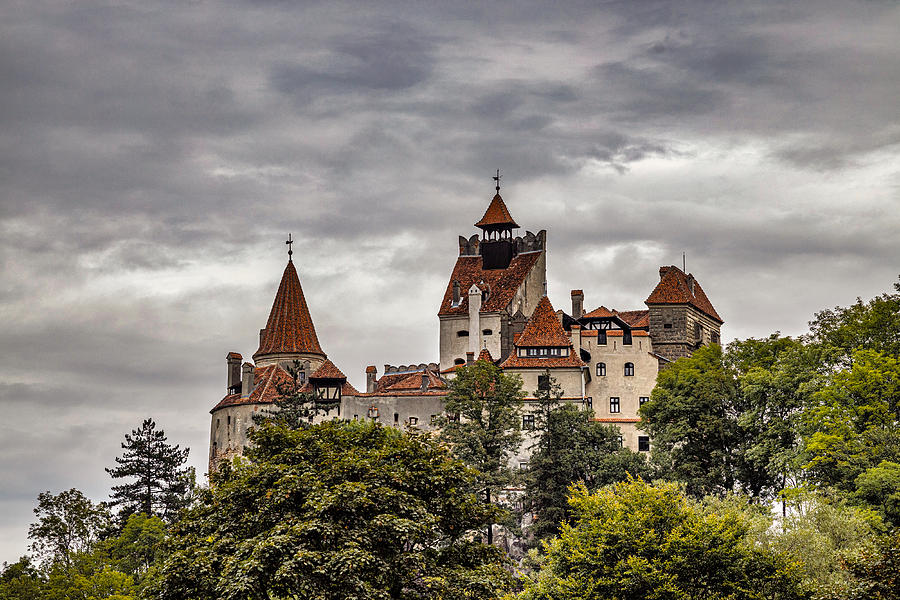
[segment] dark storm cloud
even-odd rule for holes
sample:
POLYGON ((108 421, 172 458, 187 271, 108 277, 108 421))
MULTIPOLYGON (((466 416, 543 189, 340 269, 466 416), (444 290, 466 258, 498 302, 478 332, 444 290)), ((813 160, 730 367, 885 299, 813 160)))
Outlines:
POLYGON ((455 256, 457 234, 470 236, 494 189, 489 176, 502 169, 504 199, 524 229, 548 229, 550 294, 558 308, 567 308, 569 288, 585 288, 588 304, 638 309, 656 281, 659 264, 680 264, 682 252, 727 323, 726 335, 765 335, 775 329, 799 333, 814 310, 887 290, 897 274, 887 258, 900 255, 897 162, 900 127, 899 9, 891 3, 535 2, 503 3, 301 3, 275 2, 19 2, 0 9, 0 365, 0 404, 13 409, 0 428, 1 513, 2 560, 21 553, 33 498, 44 489, 82 488, 100 500, 109 488, 104 473, 124 433, 154 415, 175 441, 193 447, 192 462, 203 473, 209 409, 224 390, 224 353, 234 349, 250 357, 284 265, 284 235, 295 234, 294 256, 323 346, 359 387, 364 365, 436 359, 435 312, 455 256))

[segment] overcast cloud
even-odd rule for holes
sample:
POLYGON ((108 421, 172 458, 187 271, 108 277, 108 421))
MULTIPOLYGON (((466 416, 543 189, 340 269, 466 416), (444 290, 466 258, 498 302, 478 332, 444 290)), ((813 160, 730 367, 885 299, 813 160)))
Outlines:
POLYGON ((686 261, 725 320, 724 339, 803 332, 814 311, 888 291, 900 271, 900 10, 896 2, 717 2, 389 3, 9 1, 0 6, 0 333, 0 561, 22 555, 37 493, 77 487, 99 502, 111 485, 102 467, 111 465, 125 433, 152 415, 175 443, 191 447, 191 462, 205 474, 210 409, 224 394, 226 352, 253 353, 286 260, 284 238, 294 233, 296 262, 323 348, 358 388, 364 385, 364 366, 437 360, 437 308, 456 255, 457 234, 471 235, 492 194, 494 168, 503 171, 503 195, 515 219, 528 230, 548 229, 550 301, 568 311, 570 288, 584 288, 587 307, 641 308, 663 265, 686 261))

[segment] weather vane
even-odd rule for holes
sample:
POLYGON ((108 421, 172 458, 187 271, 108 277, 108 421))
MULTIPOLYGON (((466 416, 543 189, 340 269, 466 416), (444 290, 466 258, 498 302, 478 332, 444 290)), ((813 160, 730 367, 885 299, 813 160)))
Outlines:
POLYGON ((292 236, 290 233, 287 241, 285 241, 285 244, 288 245, 289 251, 288 249, 289 261, 292 261, 292 244, 295 242, 292 240, 292 236))
POLYGON ((497 175, 493 177, 493 179, 496 183, 496 187, 495 188, 498 193, 499 193, 500 189, 500 181, 501 177, 499 168, 498 170, 497 168, 496 174, 497 175))

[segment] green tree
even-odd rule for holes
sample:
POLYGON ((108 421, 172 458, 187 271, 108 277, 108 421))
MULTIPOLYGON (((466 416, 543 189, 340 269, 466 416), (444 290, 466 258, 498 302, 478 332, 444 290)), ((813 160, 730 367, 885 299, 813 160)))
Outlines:
POLYGON ((649 477, 650 469, 644 457, 621 446, 619 429, 593 421, 593 412, 571 404, 564 404, 548 412, 546 428, 541 432, 537 448, 530 458, 526 481, 526 501, 529 509, 537 515, 531 530, 534 546, 558 533, 561 523, 570 521, 572 510, 568 502, 567 489, 573 483, 580 482, 593 489, 631 477, 649 477))
POLYGON ((799 454, 802 448, 800 423, 804 408, 809 404, 812 394, 822 385, 827 367, 829 353, 819 347, 775 333, 765 340, 749 339, 730 343, 724 357, 736 376, 739 388, 735 401, 734 411, 737 416, 739 439, 735 463, 735 474, 743 490, 756 498, 768 500, 787 488, 797 486, 800 467, 799 454))
POLYGON ((43 600, 46 596, 45 588, 46 586, 45 579, 37 568, 33 565, 28 557, 23 557, 15 563, 9 564, 4 562, 0 574, 0 600, 43 600))
POLYGON ((846 594, 833 596, 828 600, 878 600, 900 600, 900 528, 893 530, 892 535, 884 536, 880 541, 878 548, 864 552, 859 555, 851 557, 846 563, 846 567, 852 576, 854 582, 851 588, 846 594))
POLYGON ((811 480, 819 486, 830 486, 851 494, 855 492, 857 479, 864 473, 884 461, 900 463, 900 360, 871 350, 857 350, 852 353, 852 363, 849 368, 833 374, 829 383, 814 395, 804 414, 806 471, 811 480))
POLYGON ((161 599, 210 598, 250 600, 280 598, 341 599, 496 598, 510 581, 500 550, 475 541, 474 533, 492 519, 493 508, 479 501, 472 491, 476 476, 426 433, 405 432, 364 422, 327 422, 296 430, 274 423, 266 423, 252 432, 247 464, 226 465, 173 529, 166 558, 148 589, 148 596, 161 599))
POLYGON ((135 582, 140 582, 149 569, 156 563, 163 558, 163 544, 166 533, 166 527, 161 518, 140 513, 136 513, 129 516, 119 535, 104 540, 100 545, 99 551, 103 553, 104 561, 116 570, 132 577, 135 582))
POLYGON ((662 468, 664 475, 685 483, 690 494, 698 496, 715 493, 721 494, 734 490, 736 481, 735 470, 741 437, 736 412, 737 383, 733 371, 724 361, 721 347, 715 344, 698 349, 691 357, 679 359, 660 372, 650 400, 640 408, 641 426, 653 439, 652 454, 654 462, 662 468))
POLYGON ((95 504, 77 489, 73 488, 54 495, 47 491, 39 494, 37 507, 32 509, 38 520, 29 526, 28 537, 32 540, 31 551, 42 560, 46 568, 56 564, 62 565, 64 572, 70 572, 74 555, 89 552, 98 539, 101 533, 109 524, 109 513, 104 505, 95 504))
POLYGON ((815 343, 840 349, 848 359, 855 350, 864 349, 882 353, 896 358, 900 357, 900 283, 894 283, 895 294, 885 293, 867 302, 857 299, 856 303, 848 307, 838 307, 816 313, 814 320, 810 322, 810 340, 815 343))
MULTIPOLYGON (((449 391, 445 401, 445 411, 454 418, 444 420, 440 438, 449 444, 454 455, 477 470, 480 475, 479 486, 483 497, 490 504, 497 491, 509 486, 517 476, 509 465, 509 460, 522 443, 521 422, 524 393, 521 388, 521 379, 515 376, 506 375, 496 366, 486 361, 477 361, 472 365, 458 369, 455 377, 449 384, 449 391)), ((487 523, 487 544, 493 543, 493 523, 487 523)))
POLYGON ((888 461, 882 461, 876 467, 872 467, 857 477, 855 484, 856 489, 855 493, 856 497, 879 510, 884 519, 896 527, 900 527, 900 464, 888 461))
POLYGON ((732 600, 759 599, 782 600, 803 598, 797 564, 776 553, 751 543, 752 520, 739 510, 708 510, 684 496, 675 484, 651 485, 640 480, 627 480, 591 493, 582 485, 572 487, 571 502, 575 517, 573 525, 563 525, 559 537, 548 543, 542 568, 535 579, 527 583, 522 600, 630 599, 643 598, 690 600, 725 599, 732 600))
POLYGON ((157 430, 153 419, 145 419, 140 428, 126 435, 122 447, 125 451, 122 456, 114 458, 118 466, 105 469, 113 479, 132 478, 132 481, 112 487, 112 504, 120 507, 119 519, 124 523, 131 514, 140 513, 158 516, 170 522, 190 502, 190 494, 194 486, 194 468, 185 468, 189 449, 180 450, 177 444, 173 446, 169 444, 163 430, 157 430))

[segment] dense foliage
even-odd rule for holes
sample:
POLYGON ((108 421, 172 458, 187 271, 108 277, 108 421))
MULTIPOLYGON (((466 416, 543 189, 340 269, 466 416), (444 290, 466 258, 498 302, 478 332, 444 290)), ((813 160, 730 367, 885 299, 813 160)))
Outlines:
POLYGON ((548 544, 542 569, 522 595, 522 600, 631 599, 635 598, 720 599, 739 600, 762 599, 783 600, 803 598, 798 564, 777 552, 752 544, 752 523, 742 511, 733 510, 710 511, 687 497, 673 484, 651 485, 640 480, 630 479, 592 493, 583 485, 574 486, 570 500, 574 513, 573 525, 563 525, 559 536, 548 544))
POLYGON ((472 534, 491 521, 493 509, 474 496, 475 474, 424 433, 407 433, 365 422, 328 422, 303 429, 292 429, 273 423, 262 424, 253 434, 248 463, 224 470, 174 528, 166 557, 152 590, 152 597, 162 599, 197 598, 249 599, 292 598, 324 599, 331 598, 494 598, 507 584, 508 577, 500 551, 477 541, 472 534))

